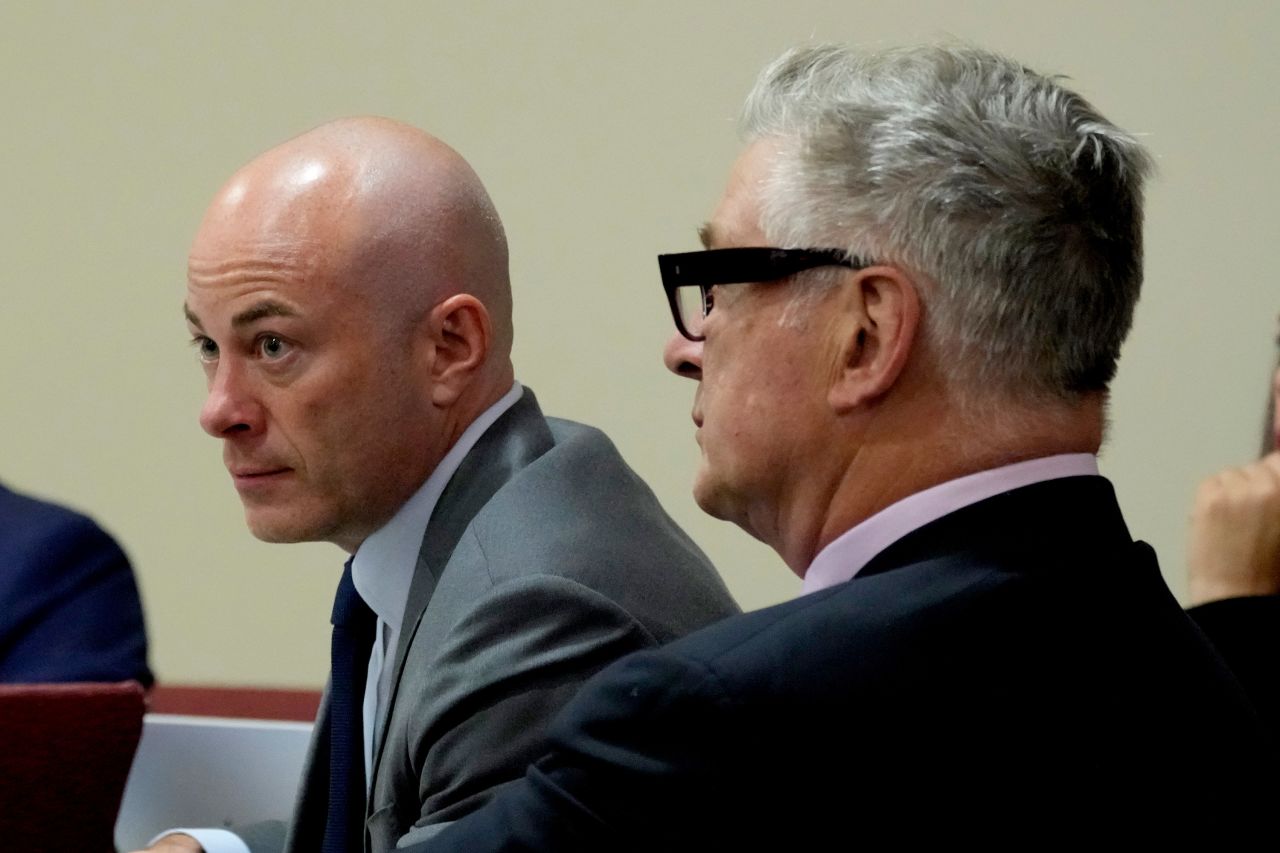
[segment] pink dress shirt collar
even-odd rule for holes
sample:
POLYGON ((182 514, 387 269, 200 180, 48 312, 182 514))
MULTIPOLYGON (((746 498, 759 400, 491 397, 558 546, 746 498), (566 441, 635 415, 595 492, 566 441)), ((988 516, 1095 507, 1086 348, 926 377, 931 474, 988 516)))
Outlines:
POLYGON ((835 539, 819 552, 804 575, 801 594, 807 594, 850 580, 878 554, 909 533, 956 510, 1008 491, 1042 481, 1075 476, 1098 475, 1097 458, 1092 453, 1058 455, 1024 461, 951 480, 904 498, 863 521, 835 539))

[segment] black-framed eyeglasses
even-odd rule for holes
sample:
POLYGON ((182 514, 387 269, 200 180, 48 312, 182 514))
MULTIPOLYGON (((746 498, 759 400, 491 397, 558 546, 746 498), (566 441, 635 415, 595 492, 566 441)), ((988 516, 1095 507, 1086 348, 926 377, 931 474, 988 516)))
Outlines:
POLYGON ((839 266, 860 270, 872 263, 837 249, 784 249, 764 247, 743 247, 658 255, 658 260, 663 284, 676 326, 682 335, 692 341, 704 340, 703 325, 713 306, 711 287, 718 285, 776 281, 803 271, 825 266, 839 266))

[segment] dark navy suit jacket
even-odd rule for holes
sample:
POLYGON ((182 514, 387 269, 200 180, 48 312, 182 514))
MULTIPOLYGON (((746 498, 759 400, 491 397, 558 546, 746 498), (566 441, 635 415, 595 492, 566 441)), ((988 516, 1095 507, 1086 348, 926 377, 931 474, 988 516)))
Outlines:
POLYGON ((52 682, 137 680, 149 686, 153 678, 147 664, 147 644, 140 601, 132 570, 121 548, 89 518, 56 505, 17 494, 0 486, 0 682, 52 682))
POLYGON ((843 850, 889 838, 899 850, 923 840, 950 845, 958 838, 1027 848, 1163 835, 1212 825, 1228 836, 1270 816, 1276 800, 1275 748, 1231 674, 1171 596, 1149 547, 1130 538, 1109 483, 1101 477, 1078 477, 1027 486, 964 508, 915 531, 884 551, 850 582, 774 607, 726 620, 658 650, 628 656, 589 681, 553 725, 552 749, 514 786, 415 851, 843 850))
POLYGON ((1264 722, 1275 734, 1280 735, 1280 595, 1263 595, 1234 598, 1211 602, 1192 608, 1188 612, 1213 643, 1246 690, 1264 722))

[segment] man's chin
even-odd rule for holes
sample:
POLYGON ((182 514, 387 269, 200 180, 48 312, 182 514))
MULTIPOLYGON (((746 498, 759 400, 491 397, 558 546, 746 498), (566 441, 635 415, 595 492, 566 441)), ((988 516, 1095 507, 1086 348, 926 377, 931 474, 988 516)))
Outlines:
POLYGON ((728 511, 723 488, 711 476, 705 466, 700 468, 695 478, 692 491, 695 502, 702 511, 711 517, 723 520, 732 521, 733 519, 728 511))
POLYGON ((288 544, 304 542, 319 541, 326 538, 316 525, 306 523, 297 519, 285 519, 266 517, 261 513, 246 509, 245 517, 250 533, 260 541, 276 544, 288 544))
POLYGON ((734 524, 751 536, 762 541, 766 541, 752 523, 741 495, 728 488, 725 483, 711 478, 707 469, 702 468, 695 479, 693 494, 695 502, 704 513, 716 519, 734 524))

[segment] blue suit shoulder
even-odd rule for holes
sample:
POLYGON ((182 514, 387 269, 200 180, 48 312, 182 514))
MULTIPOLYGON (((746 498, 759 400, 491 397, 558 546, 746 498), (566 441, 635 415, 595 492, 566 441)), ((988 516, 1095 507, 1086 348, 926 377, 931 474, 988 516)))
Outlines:
POLYGON ((149 686, 153 679, 147 664, 147 644, 139 594, 129 561, 117 543, 92 520, 65 507, 0 488, 0 602, 0 681, 17 682, 113 681, 135 679, 149 686))

